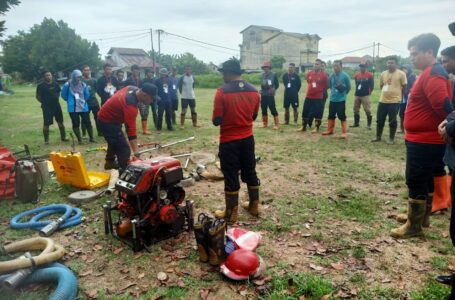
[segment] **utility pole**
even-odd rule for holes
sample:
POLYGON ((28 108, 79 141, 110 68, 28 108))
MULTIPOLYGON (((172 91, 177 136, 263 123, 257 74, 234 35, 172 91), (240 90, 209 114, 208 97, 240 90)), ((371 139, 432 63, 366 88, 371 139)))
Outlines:
POLYGON ((158 60, 160 60, 161 52, 161 35, 164 31, 160 29, 157 30, 158 36, 158 60))
POLYGON ((378 41, 377 46, 378 46, 377 55, 379 59, 379 55, 380 51, 379 52, 380 48, 380 44, 378 41))
POLYGON ((377 43, 373 42, 373 59, 372 63, 373 65, 372 64, 373 71, 373 75, 375 71, 375 52, 376 44, 377 43))
POLYGON ((151 49, 153 64, 153 69, 155 72, 155 54, 153 40, 153 32, 152 28, 150 28, 151 42, 151 49))

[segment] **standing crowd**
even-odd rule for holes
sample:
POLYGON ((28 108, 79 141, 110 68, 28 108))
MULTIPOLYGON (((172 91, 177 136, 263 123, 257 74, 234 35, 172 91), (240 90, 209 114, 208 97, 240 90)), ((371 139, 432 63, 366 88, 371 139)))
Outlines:
MULTIPOLYGON (((406 184, 408 188, 407 212, 397 220, 405 223, 391 231, 391 236, 398 239, 423 235, 423 228, 430 227, 430 217, 435 206, 441 207, 436 195, 447 182, 445 166, 452 172, 455 168, 455 119, 453 90, 455 69, 455 46, 442 50, 442 64, 436 60, 441 42, 436 35, 430 33, 416 36, 407 43, 413 65, 399 68, 397 58, 391 56, 387 61, 387 70, 381 73, 379 80, 380 94, 376 117, 376 134, 372 142, 381 142, 386 120, 389 126, 388 144, 394 144, 400 116, 400 128, 404 135, 406 150, 406 184), (417 78, 413 71, 413 67, 421 72, 417 78)), ((37 86, 36 97, 41 104, 44 121, 43 132, 45 143, 49 142, 49 127, 55 119, 59 127, 62 141, 66 139, 62 110, 58 101, 60 95, 66 102, 75 135, 80 143, 86 133, 93 142, 94 135, 90 119, 90 111, 95 121, 98 136, 104 136, 108 144, 105 168, 125 169, 132 152, 135 157, 138 151, 136 124, 136 116, 140 114, 143 134, 149 134, 148 117, 150 109, 156 131, 162 130, 163 118, 169 131, 174 129, 178 107, 178 92, 181 98, 180 128, 184 128, 186 113, 189 105, 193 127, 198 127, 194 87, 196 81, 189 66, 185 68, 185 74, 179 78, 174 67, 170 74, 166 68, 160 68, 158 77, 154 77, 154 70, 145 70, 146 77, 142 80, 138 66, 131 67, 131 75, 125 81, 123 71, 118 71, 114 77, 111 65, 105 64, 103 76, 96 80, 91 78, 89 65, 73 71, 70 79, 61 89, 53 80, 50 72, 43 72, 43 82, 37 86), (121 130, 124 123, 126 128, 128 143, 121 130), (101 98, 100 106, 95 95, 101 98)), ((265 61, 262 66, 260 91, 240 77, 243 72, 237 59, 229 59, 220 68, 225 84, 216 91, 212 119, 213 125, 220 127, 219 150, 221 169, 224 175, 225 209, 215 212, 216 218, 223 218, 230 224, 237 222, 239 199, 240 181, 247 183, 249 199, 242 206, 253 216, 260 215, 259 194, 260 181, 256 174, 255 143, 253 132, 253 123, 261 110, 263 129, 269 125, 268 109, 273 117, 273 129, 280 129, 279 115, 276 106, 275 96, 280 84, 278 77, 271 70, 270 62, 265 61)), ((333 61, 333 72, 329 76, 324 70, 324 62, 317 58, 313 69, 306 74, 307 88, 301 115, 302 126, 298 130, 304 132, 311 128, 311 133, 319 133, 323 118, 325 103, 329 98, 327 128, 322 134, 326 136, 334 134, 337 117, 341 127, 341 138, 347 139, 346 106, 347 95, 354 89, 354 122, 350 128, 360 127, 360 107, 364 110, 368 129, 372 129, 371 96, 374 87, 374 78, 363 63, 359 65, 360 71, 354 75, 355 86, 351 86, 351 79, 343 69, 342 61, 333 61)), ((281 79, 284 86, 284 123, 289 125, 291 118, 291 106, 294 124, 298 122, 299 92, 302 86, 300 78, 295 71, 295 65, 291 63, 288 70, 281 79)), ((455 247, 455 218, 451 218, 450 230, 451 237, 455 247)), ((455 285, 454 276, 440 276, 439 281, 455 285)), ((455 180, 451 181, 452 200, 455 195, 455 180)), ((451 299, 455 300, 455 288, 451 299)))

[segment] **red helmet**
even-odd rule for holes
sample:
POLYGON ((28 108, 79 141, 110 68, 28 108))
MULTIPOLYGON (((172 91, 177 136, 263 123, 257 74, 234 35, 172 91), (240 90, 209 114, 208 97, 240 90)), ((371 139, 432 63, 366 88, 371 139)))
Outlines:
POLYGON ((251 277, 257 277, 261 275, 265 269, 265 265, 262 259, 255 252, 248 250, 242 249, 238 249, 231 253, 227 258, 225 262, 220 265, 221 273, 231 279, 236 280, 243 280, 248 279, 251 277))
POLYGON ((263 64, 261 68, 267 68, 265 67, 270 68, 271 68, 271 65, 270 61, 266 60, 263 62, 263 64))

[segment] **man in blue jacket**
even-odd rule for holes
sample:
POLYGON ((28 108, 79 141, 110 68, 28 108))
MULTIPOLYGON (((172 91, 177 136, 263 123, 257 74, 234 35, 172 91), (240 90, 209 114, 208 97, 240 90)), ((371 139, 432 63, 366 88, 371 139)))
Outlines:
POLYGON ((346 72, 342 71, 342 60, 335 60, 333 64, 333 68, 334 72, 329 78, 329 83, 331 92, 329 108, 328 125, 327 131, 326 131, 321 134, 326 135, 332 135, 334 131, 335 122, 336 116, 341 121, 341 125, 342 131, 341 138, 345 139, 347 136, 347 127, 346 120, 345 107, 347 95, 351 88, 350 77, 346 72))

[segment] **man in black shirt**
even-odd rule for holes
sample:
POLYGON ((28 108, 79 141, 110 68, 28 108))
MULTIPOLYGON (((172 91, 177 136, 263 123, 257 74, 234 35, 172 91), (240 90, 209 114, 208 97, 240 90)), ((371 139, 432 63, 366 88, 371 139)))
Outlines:
MULTIPOLYGON (((89 108, 89 115, 91 111, 96 125, 98 136, 102 136, 102 135, 97 118, 97 116, 100 106, 96 97, 96 92, 97 88, 96 87, 97 81, 91 77, 91 69, 87 64, 82 67, 83 78, 83 82, 89 87, 90 95, 87 101, 89 108)), ((83 139, 86 135, 87 129, 84 122, 81 123, 82 133, 83 139)))
POLYGON ((67 141, 65 129, 63 122, 63 116, 61 107, 59 101, 59 96, 61 89, 60 87, 53 79, 51 72, 47 71, 42 73, 43 77, 43 81, 37 86, 36 93, 36 98, 41 104, 43 115, 43 132, 45 145, 49 143, 49 126, 53 124, 54 117, 59 127, 62 142, 63 141, 67 141))
POLYGON ((117 69, 116 75, 118 84, 118 88, 119 90, 125 87, 126 86, 125 82, 126 82, 124 79, 124 71, 120 69, 118 71, 117 69))
MULTIPOLYGON (((148 69, 146 69, 145 72, 146 77, 147 78, 143 79, 142 83, 146 83, 155 84, 155 81, 158 79, 155 77, 155 73, 154 69, 150 68, 148 69)), ((157 126, 157 118, 158 120, 157 113, 157 105, 156 101, 155 101, 150 104, 150 106, 152 111, 152 115, 155 128, 156 130, 157 126)))
POLYGON ((101 105, 103 105, 119 88, 117 79, 113 76, 112 75, 112 66, 108 63, 107 63, 103 66, 104 72, 103 76, 100 77, 97 82, 97 94, 100 96, 101 100, 101 105))
POLYGON ((295 64, 290 62, 288 69, 288 73, 283 74, 282 80, 285 88, 284 93, 284 98, 285 118, 285 125, 289 125, 290 117, 290 113, 289 109, 291 105, 293 109, 294 124, 296 124, 298 120, 298 111, 299 101, 298 94, 301 87, 301 81, 299 76, 295 72, 295 64))
POLYGON ((366 64, 361 63, 363 64, 359 64, 360 72, 355 73, 355 81, 356 87, 355 92, 355 96, 353 109, 354 113, 354 124, 349 127, 359 127, 360 119, 359 111, 362 104, 367 117, 367 126, 370 131, 372 121, 370 96, 374 88, 374 78, 372 73, 366 71, 366 64))

